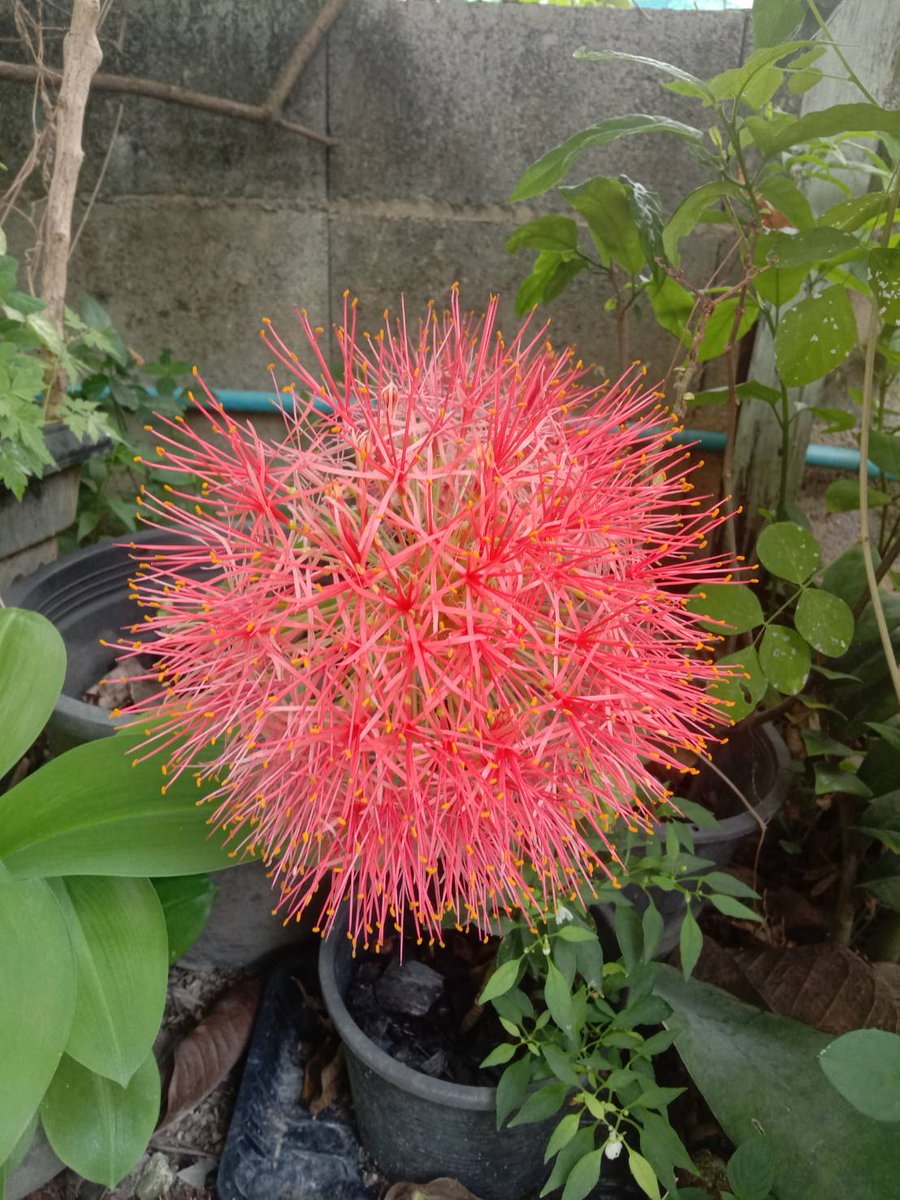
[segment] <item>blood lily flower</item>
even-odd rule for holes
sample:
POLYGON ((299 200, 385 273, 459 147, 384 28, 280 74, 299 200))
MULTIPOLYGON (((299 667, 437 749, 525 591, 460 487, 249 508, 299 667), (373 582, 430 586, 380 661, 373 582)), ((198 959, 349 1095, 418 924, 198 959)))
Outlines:
POLYGON ((447 914, 491 928, 502 911, 535 898, 550 912, 603 865, 597 849, 614 814, 644 826, 666 791, 652 764, 678 765, 684 751, 703 754, 710 733, 728 719, 705 685, 717 675, 704 629, 684 605, 693 584, 728 580, 735 563, 698 554, 724 516, 691 496, 689 455, 672 441, 672 420, 636 369, 618 383, 594 385, 580 362, 525 328, 507 345, 495 330, 496 299, 480 323, 463 317, 455 290, 448 312, 371 336, 358 334, 353 303, 337 333, 343 374, 331 374, 321 336, 302 315, 308 350, 301 358, 266 323, 261 334, 287 375, 284 438, 270 443, 228 416, 201 382, 201 424, 160 419, 158 461, 166 471, 203 481, 199 493, 141 499, 145 524, 183 532, 186 542, 151 545, 135 573, 134 590, 148 612, 138 631, 152 642, 165 692, 144 752, 165 753, 167 778, 184 771, 218 779, 211 821, 226 831, 236 851, 253 850, 269 864, 285 918, 297 917, 315 897, 320 927, 328 929, 342 900, 349 902, 351 938, 378 944, 405 913, 420 936, 438 937, 447 914))

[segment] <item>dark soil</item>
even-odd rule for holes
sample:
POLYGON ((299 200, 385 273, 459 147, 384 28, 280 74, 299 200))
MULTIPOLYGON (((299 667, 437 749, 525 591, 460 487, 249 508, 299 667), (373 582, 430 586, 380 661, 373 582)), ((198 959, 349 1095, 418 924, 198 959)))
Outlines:
POLYGON ((482 943, 476 936, 453 932, 442 947, 418 946, 414 940, 398 940, 384 953, 360 952, 346 999, 349 1012, 366 1035, 391 1057, 415 1070, 452 1083, 495 1087, 501 1069, 481 1068, 480 1063, 506 1036, 492 1007, 478 1007, 475 999, 482 989, 495 952, 495 945, 482 943))

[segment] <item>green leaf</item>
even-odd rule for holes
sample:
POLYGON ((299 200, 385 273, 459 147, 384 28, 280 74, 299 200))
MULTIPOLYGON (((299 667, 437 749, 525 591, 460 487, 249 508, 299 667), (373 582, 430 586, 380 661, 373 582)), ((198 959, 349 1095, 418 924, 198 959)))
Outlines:
POLYGON ((168 969, 166 927, 159 901, 149 880, 139 879, 77 876, 51 882, 66 919, 75 959, 77 981, 76 1006, 65 1053, 89 1069, 125 1086, 149 1053, 159 1029, 165 1003, 168 969))
POLYGON ((765 1129, 775 1167, 773 1194, 792 1200, 844 1200, 847 1196, 877 1197, 893 1195, 899 1164, 895 1131, 858 1114, 851 1106, 822 1086, 818 1055, 833 1038, 807 1026, 758 1010, 711 986, 693 980, 686 982, 671 967, 655 966, 656 991, 669 1002, 682 1024, 675 1044, 685 1064, 729 1139, 738 1146, 765 1129))
POLYGON ((676 1186, 673 1167, 677 1166, 695 1175, 696 1168, 677 1134, 667 1119, 655 1113, 647 1111, 641 1118, 640 1148, 643 1155, 650 1163, 658 1177, 670 1191, 674 1192, 676 1186))
POLYGON ((540 252, 535 262, 530 275, 524 280, 517 293, 516 300, 516 309, 519 316, 527 313, 539 303, 546 303, 562 293, 574 277, 587 268, 587 260, 573 251, 559 252, 546 250, 540 252))
POLYGON ((738 184, 727 180, 715 180, 701 186, 688 194, 676 209, 663 230, 663 250, 668 261, 676 265, 680 262, 679 241, 693 231, 699 220, 702 213, 712 205, 720 203, 725 196, 741 201, 745 199, 744 192, 738 184))
POLYGON ((650 67, 670 76, 680 83, 687 84, 693 90, 683 94, 702 96, 709 100, 714 98, 708 84, 698 77, 673 64, 653 58, 626 52, 609 50, 597 51, 590 51, 582 47, 575 51, 573 57, 579 61, 624 61, 650 67))
POLYGON ((562 1118, 555 1128, 548 1142, 544 1159, 545 1163, 572 1140, 579 1128, 581 1118, 579 1113, 569 1113, 562 1118))
POLYGON ((189 874, 236 865, 223 845, 223 835, 210 830, 205 810, 196 804, 204 796, 189 771, 168 785, 162 796, 159 761, 152 760, 131 766, 143 735, 132 731, 84 744, 53 760, 0 798, 0 858, 16 876, 94 875, 163 876, 189 874))
POLYGON ((838 596, 852 607, 866 590, 864 557, 861 547, 857 544, 852 546, 826 567, 822 579, 822 587, 831 594, 838 596))
POLYGON ((563 180, 583 150, 608 144, 622 138, 653 132, 669 133, 699 145, 704 138, 700 131, 680 122, 661 116, 642 114, 629 114, 607 119, 574 135, 542 156, 538 161, 526 170, 510 197, 512 201, 526 200, 536 197, 563 180))
POLYGON ((763 177, 757 187, 758 193, 778 212, 783 214, 796 229, 803 230, 814 224, 815 218, 809 201, 804 193, 788 175, 780 172, 763 177))
POLYGON ((808 643, 823 654, 833 657, 843 654, 848 650, 853 639, 854 621, 852 610, 840 598, 815 588, 808 588, 801 595, 796 608, 794 620, 797 630, 808 643))
POLYGON ((691 975, 701 954, 703 945, 703 935, 690 907, 690 902, 686 902, 685 912, 679 935, 679 948, 682 970, 686 978, 691 975))
POLYGON ((773 575, 793 583, 800 584, 806 582, 821 564, 821 548, 817 539, 808 531, 790 520, 767 526, 761 533, 757 542, 756 552, 762 565, 773 575))
POLYGON ((560 187, 559 192, 570 206, 586 219, 593 238, 604 261, 613 260, 631 274, 637 274, 645 264, 646 257, 641 234, 633 214, 631 189, 618 179, 598 176, 576 187, 560 187))
POLYGON ((770 253, 774 255, 777 265, 783 268, 805 267, 822 264, 849 254, 864 253, 864 245, 851 234, 827 227, 815 227, 791 236, 783 235, 776 240, 770 253))
POLYGON ((857 343, 857 326, 846 288, 835 284, 818 294, 801 300, 783 314, 775 333, 775 351, 777 370, 786 386, 802 386, 827 375, 843 362, 857 343))
POLYGON ((680 339, 684 337, 687 325, 690 321, 695 308, 695 296, 665 272, 658 280, 654 280, 646 289, 657 321, 662 327, 680 339))
POLYGON ((40 734, 52 712, 63 683, 66 667, 66 656, 64 643, 56 628, 43 616, 35 612, 4 607, 0 612, 0 726, 3 732, 0 742, 0 778, 11 769, 40 734))
POLYGON ((497 1065, 504 1065, 510 1061, 516 1052, 518 1047, 511 1043, 505 1043, 496 1047, 481 1063, 481 1067, 489 1067, 497 1065))
POLYGON ((843 743, 819 730, 809 729, 802 732, 802 737, 807 756, 812 757, 825 755, 843 757, 849 756, 853 753, 852 749, 843 743))
POLYGON ((643 961, 648 962, 652 960, 660 944, 664 929, 664 923, 663 918, 650 898, 642 917, 643 947, 642 955, 643 961))
POLYGON ((574 1031, 574 1013, 570 988, 564 976, 551 960, 547 960, 547 977, 544 989, 544 998, 548 1009, 554 1022, 567 1037, 571 1037, 574 1031))
POLYGON ((762 919, 755 911, 731 895, 710 894, 705 898, 717 909, 724 914, 739 919, 758 922, 762 919))
POLYGON ((531 1077, 531 1065, 530 1056, 526 1056, 510 1064, 503 1073, 497 1085, 496 1110, 498 1131, 504 1126, 510 1113, 522 1103, 531 1077))
POLYGON ((561 1200, 584 1200, 598 1183, 601 1174, 603 1157, 603 1150, 593 1150, 579 1159, 572 1168, 567 1177, 561 1200))
POLYGON ((138 1068, 126 1088, 86 1069, 69 1056, 64 1057, 43 1102, 41 1119, 50 1144, 60 1158, 83 1177, 111 1188, 115 1186, 137 1162, 148 1143, 159 1115, 160 1083, 156 1061, 151 1052, 138 1068))
POLYGON ((890 204, 890 193, 878 191, 839 202, 828 209, 818 218, 818 225, 830 226, 848 231, 853 231, 874 220, 886 211, 890 204))
POLYGON ((900 911, 900 874, 897 869, 900 864, 895 856, 885 854, 860 882, 880 903, 896 911, 900 911))
POLYGON ((736 295, 715 302, 713 309, 705 323, 702 340, 697 355, 699 361, 704 362, 717 357, 725 351, 731 343, 737 344, 755 323, 759 310, 757 304, 749 296, 743 299, 743 310, 736 332, 734 326, 741 298, 736 295))
POLYGON ((528 1096, 518 1113, 509 1123, 510 1128, 521 1125, 541 1122, 558 1112, 570 1090, 569 1085, 561 1082, 553 1082, 542 1087, 528 1096))
MULTIPOLYGON (((812 405, 809 409, 814 415, 827 422, 824 432, 828 433, 835 432, 845 432, 855 427, 857 420, 855 414, 839 408, 812 405)), ((842 482, 848 482, 855 487, 853 480, 843 480, 842 482)))
POLYGON ((209 917, 218 888, 206 873, 151 880, 161 904, 166 926, 168 941, 168 959, 170 964, 174 963, 188 951, 202 932, 209 917))
POLYGON ((739 584, 704 584, 694 588, 686 606, 688 611, 709 618, 703 625, 708 629, 722 631, 724 624, 726 633, 739 633, 751 630, 762 624, 764 618, 758 598, 749 587, 739 584))
POLYGON ((652 1200, 660 1200, 659 1186, 656 1174, 648 1161, 640 1154, 628 1147, 629 1167, 634 1180, 646 1195, 652 1200))
POLYGON ((709 687, 710 694, 720 700, 726 708, 726 715, 736 722, 753 711, 766 692, 767 681, 760 664, 757 652, 753 646, 719 659, 717 664, 721 672, 727 670, 734 673, 715 680, 709 687))
POLYGON ((0 870, 0 1164, 6 1160, 27 1128, 59 1064, 69 1034, 75 1003, 75 973, 65 919, 47 883, 42 880, 13 880, 0 870))
POLYGON ((523 247, 558 251, 573 250, 577 247, 578 229, 574 219, 549 213, 518 227, 506 242, 505 249, 511 254, 523 247))
POLYGON ((484 1004, 496 997, 502 996, 512 988, 517 982, 521 965, 521 958, 514 958, 499 965, 488 980, 479 998, 479 1003, 484 1004))
POLYGON ((727 1175, 729 1183, 740 1200, 767 1200, 774 1184, 775 1168, 771 1149, 765 1136, 757 1135, 738 1145, 727 1165, 727 1175))
POLYGON ((835 769, 822 763, 816 763, 814 768, 815 782, 815 794, 820 795, 836 793, 860 796, 866 798, 871 797, 871 790, 854 772, 835 769))
POLYGON ((875 798, 861 815, 854 827, 878 839, 896 854, 900 854, 900 790, 896 790, 875 798))
POLYGON ((900 476, 900 437, 873 430, 870 434, 869 449, 869 458, 885 475, 900 476))
POLYGON ((837 105, 811 112, 771 130, 763 129, 767 122, 749 117, 745 124, 767 156, 778 154, 791 147, 821 138, 826 138, 847 133, 882 132, 900 137, 900 110, 890 110, 868 102, 837 105))
POLYGON ((721 895, 725 895, 753 899, 759 899, 758 893, 751 887, 736 877, 724 871, 713 871, 701 877, 704 887, 721 895))
MULTIPOLYGON (((830 513, 854 511, 860 507, 859 498, 859 486, 857 481, 852 479, 839 479, 833 481, 826 490, 826 498, 827 508, 830 513)), ((868 507, 873 508, 887 506, 890 502, 890 496, 882 491, 871 488, 867 489, 868 507)))
POLYGON ((894 1033, 872 1028, 850 1031, 832 1042, 819 1054, 819 1063, 828 1079, 837 1090, 856 1110, 877 1121, 886 1122, 900 1122, 900 1036, 894 1033))
POLYGON ((617 903, 615 911, 615 932, 627 971, 631 972, 642 958, 642 927, 640 919, 630 903, 617 903))
POLYGON ((786 695, 794 695, 801 691, 808 677, 811 664, 811 655, 809 646, 795 630, 779 625, 766 627, 759 651, 760 665, 767 680, 779 691, 786 695))
POLYGON ((885 324, 892 325, 900 323, 900 247, 876 247, 869 251, 869 273, 870 283, 878 302, 879 315, 885 324))
POLYGON ((576 961, 578 971, 590 989, 600 990, 602 986, 603 966, 603 955, 601 946, 598 939, 594 937, 593 941, 577 943, 576 948, 576 961))

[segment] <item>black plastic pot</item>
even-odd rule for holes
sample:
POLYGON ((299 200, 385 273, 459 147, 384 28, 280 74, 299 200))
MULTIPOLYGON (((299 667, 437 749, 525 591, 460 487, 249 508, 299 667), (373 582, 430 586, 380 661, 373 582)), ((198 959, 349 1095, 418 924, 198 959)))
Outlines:
POLYGON ((359 1135, 365 1148, 388 1177, 413 1181, 426 1181, 445 1176, 457 1179, 483 1200, 516 1200, 540 1186, 549 1172, 542 1159, 551 1127, 529 1125, 496 1131, 496 1089, 448 1083, 404 1066, 376 1046, 355 1023, 344 1003, 353 968, 351 945, 340 928, 325 941, 319 955, 319 977, 323 1000, 336 1031, 342 1039, 359 1135))
MULTIPOLYGON (((791 758, 784 740, 772 725, 767 724, 744 730, 736 729, 727 743, 715 752, 716 771, 707 765, 701 767, 694 790, 699 802, 712 811, 732 814, 719 820, 714 828, 691 825, 696 856, 711 861, 710 871, 728 866, 742 838, 760 833, 760 821, 767 823, 780 809, 790 788, 791 758), (756 816, 749 812, 728 779, 752 806, 756 816)), ((633 903, 638 913, 643 914, 650 897, 663 918, 663 933, 656 956, 663 958, 677 945, 685 908, 681 893, 652 888, 646 891, 636 886, 626 886, 622 891, 633 903)), ((606 951, 618 953, 611 932, 614 927, 615 907, 610 904, 597 905, 595 911, 602 917, 610 932, 604 939, 602 926, 600 932, 606 951)), ((696 914, 702 906, 698 903, 693 906, 696 914)))
MULTIPOLYGON (((56 753, 114 732, 116 722, 107 711, 80 699, 85 691, 99 681, 114 662, 114 653, 100 641, 118 642, 123 629, 140 621, 144 613, 129 596, 128 580, 135 568, 132 549, 115 541, 107 541, 66 555, 13 584, 7 597, 8 605, 38 611, 54 624, 64 639, 67 656, 67 669, 62 691, 46 730, 51 749, 56 753)), ((152 530, 128 538, 137 545, 179 542, 178 535, 152 530)))

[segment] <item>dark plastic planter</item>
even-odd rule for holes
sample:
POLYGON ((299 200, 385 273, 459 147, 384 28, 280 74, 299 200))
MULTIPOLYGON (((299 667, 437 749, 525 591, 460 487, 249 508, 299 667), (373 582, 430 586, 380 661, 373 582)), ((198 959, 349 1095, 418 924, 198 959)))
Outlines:
MULTIPOLYGON (((717 770, 731 780, 753 807, 760 820, 766 823, 779 811, 789 790, 791 777, 791 758, 783 739, 773 726, 768 724, 745 730, 735 729, 728 742, 715 753, 717 770)), ((711 861, 710 871, 728 866, 742 838, 761 832, 759 824, 725 780, 708 766, 703 766, 697 779, 696 794, 699 801, 714 811, 732 813, 712 828, 691 825, 696 856, 711 861)), ((639 914, 647 907, 649 895, 663 918, 664 927, 656 957, 664 957, 677 945, 684 912, 684 900, 680 893, 651 888, 646 892, 636 886, 626 886, 622 891, 633 903, 639 914)), ((595 906, 611 932, 605 938, 600 927, 604 948, 611 953, 618 953, 611 931, 614 927, 615 907, 609 904, 595 906)), ((702 907, 696 903, 695 914, 702 907)))
POLYGON ((495 1089, 447 1083, 411 1069, 384 1053, 363 1033, 346 1008, 343 998, 350 983, 353 962, 350 942, 339 929, 326 940, 319 953, 319 977, 324 1004, 343 1045, 361 1143, 388 1177, 419 1182, 446 1176, 460 1181, 483 1200, 517 1200, 540 1186, 550 1169, 543 1164, 544 1149, 554 1122, 548 1127, 528 1125, 496 1131, 495 1089))
MULTIPOLYGON (((51 748, 56 753, 114 732, 115 722, 108 711, 82 701, 83 692, 100 680, 112 664, 114 652, 99 643, 119 641, 123 628, 139 622, 144 613, 129 596, 128 579, 134 570, 133 551, 115 541, 107 541, 66 555, 13 584, 6 600, 10 605, 38 611, 54 624, 66 643, 67 669, 62 692, 46 729, 51 748)), ((136 545, 179 542, 178 535, 152 530, 132 537, 136 545)))

